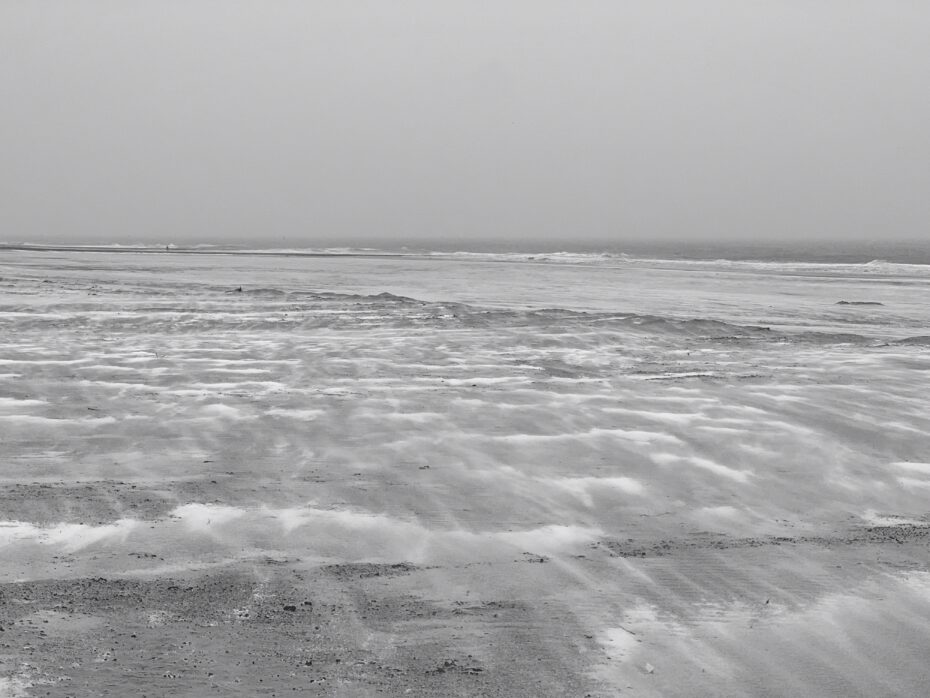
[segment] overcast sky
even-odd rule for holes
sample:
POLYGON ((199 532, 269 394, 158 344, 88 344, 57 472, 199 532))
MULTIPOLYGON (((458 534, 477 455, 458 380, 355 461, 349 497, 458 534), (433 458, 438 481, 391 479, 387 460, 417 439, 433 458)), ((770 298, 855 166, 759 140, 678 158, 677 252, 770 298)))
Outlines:
POLYGON ((739 238, 748 240, 930 238, 930 3, 926 0, 581 0, 274 1, 270 0, 0 0, 0 241, 134 242, 265 241, 272 244, 440 239, 516 241, 739 238))

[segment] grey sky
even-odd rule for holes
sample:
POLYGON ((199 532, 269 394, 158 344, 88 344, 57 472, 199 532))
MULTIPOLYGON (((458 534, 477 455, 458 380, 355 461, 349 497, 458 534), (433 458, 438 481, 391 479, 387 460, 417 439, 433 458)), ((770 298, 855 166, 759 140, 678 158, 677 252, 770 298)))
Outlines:
POLYGON ((93 242, 259 240, 275 243, 441 238, 506 240, 699 238, 782 239, 930 238, 930 3, 925 0, 681 0, 550 2, 545 0, 324 2, 209 0, 1 0, 0 5, 0 240, 93 242))

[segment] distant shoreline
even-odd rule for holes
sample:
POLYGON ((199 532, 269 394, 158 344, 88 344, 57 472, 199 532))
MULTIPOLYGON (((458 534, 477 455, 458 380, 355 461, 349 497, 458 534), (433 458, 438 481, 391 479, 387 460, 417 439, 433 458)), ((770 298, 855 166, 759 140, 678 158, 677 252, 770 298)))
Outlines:
POLYGON ((548 263, 598 263, 625 262, 686 264, 690 263, 815 265, 870 266, 883 265, 930 266, 930 244, 892 245, 878 249, 845 248, 828 250, 820 246, 788 248, 770 248, 764 245, 753 246, 720 244, 713 246, 680 246, 658 245, 652 248, 630 246, 627 250, 568 245, 562 249, 523 250, 515 248, 500 249, 495 245, 445 249, 426 247, 383 249, 369 247, 263 248, 259 246, 240 247, 219 245, 186 247, 175 246, 79 245, 18 243, 0 243, 0 252, 8 251, 79 253, 108 253, 202 255, 327 258, 451 260, 462 261, 548 263))
POLYGON ((410 254, 387 252, 352 252, 278 251, 274 250, 264 251, 253 250, 213 249, 137 247, 81 246, 72 246, 58 245, 52 246, 24 244, 0 244, 0 251, 66 252, 124 253, 216 255, 261 256, 273 256, 332 257, 379 257, 395 258, 417 256, 426 256, 415 253, 410 254))

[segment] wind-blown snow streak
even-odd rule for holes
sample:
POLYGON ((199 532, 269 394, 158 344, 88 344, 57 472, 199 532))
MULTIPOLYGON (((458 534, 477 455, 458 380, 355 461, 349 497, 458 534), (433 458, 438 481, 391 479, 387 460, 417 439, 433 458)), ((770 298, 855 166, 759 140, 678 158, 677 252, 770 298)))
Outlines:
POLYGON ((826 695, 848 689, 829 662, 863 680, 874 694, 918 686, 922 664, 900 656, 903 678, 874 663, 860 670, 818 628, 832 626, 858 651, 872 621, 898 617, 906 648, 927 640, 917 621, 930 618, 925 532, 930 474, 930 357, 928 345, 930 275, 901 265, 858 267, 569 259, 244 257, 185 255, 7 252, 0 265, 0 539, 6 581, 77 574, 149 574, 276 557, 311 564, 411 562, 433 570, 406 592, 433 596, 473 590, 491 600, 516 597, 540 613, 533 636, 570 632, 562 658, 608 695, 631 684, 645 695, 669 695, 678 679, 710 694, 731 682, 745 695, 783 684, 802 695, 804 677, 826 695), (793 638, 820 647, 814 661, 787 668, 766 663, 769 649, 797 661, 793 638))

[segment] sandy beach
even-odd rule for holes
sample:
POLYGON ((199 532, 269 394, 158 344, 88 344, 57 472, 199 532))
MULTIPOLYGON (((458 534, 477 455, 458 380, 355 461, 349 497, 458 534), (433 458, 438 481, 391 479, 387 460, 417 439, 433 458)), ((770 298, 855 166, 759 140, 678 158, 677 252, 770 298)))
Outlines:
POLYGON ((4 250, 0 269, 0 696, 287 696, 868 696, 923 695, 930 684, 930 440, 928 267, 878 263, 853 265, 703 262, 572 257, 282 257, 4 250))

